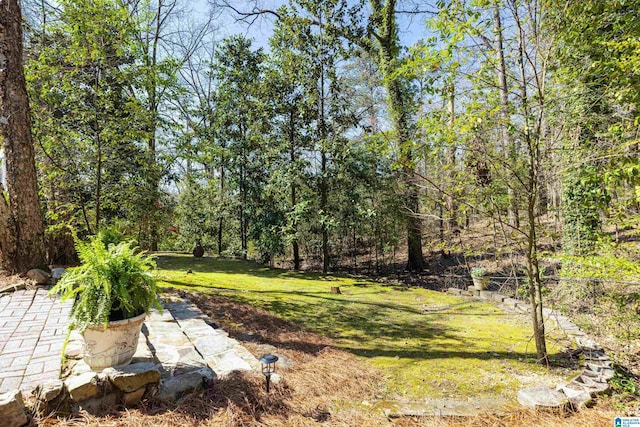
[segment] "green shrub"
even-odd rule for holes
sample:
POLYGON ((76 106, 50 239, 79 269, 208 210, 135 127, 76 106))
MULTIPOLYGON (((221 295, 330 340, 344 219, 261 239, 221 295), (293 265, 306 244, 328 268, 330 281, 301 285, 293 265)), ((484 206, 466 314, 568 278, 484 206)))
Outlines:
POLYGON ((471 269, 471 276, 474 277, 483 277, 487 275, 486 269, 485 269, 481 267, 475 267, 471 269))
POLYGON ((83 331, 89 326, 107 325, 109 321, 130 318, 149 311, 153 307, 161 308, 157 295, 156 281, 151 272, 155 267, 154 259, 137 252, 130 242, 110 243, 107 247, 103 241, 104 235, 93 236, 88 242, 76 242, 76 249, 81 262, 80 266, 68 269, 55 287, 51 289, 50 293, 60 293, 62 300, 75 299, 71 314, 71 327, 83 331))

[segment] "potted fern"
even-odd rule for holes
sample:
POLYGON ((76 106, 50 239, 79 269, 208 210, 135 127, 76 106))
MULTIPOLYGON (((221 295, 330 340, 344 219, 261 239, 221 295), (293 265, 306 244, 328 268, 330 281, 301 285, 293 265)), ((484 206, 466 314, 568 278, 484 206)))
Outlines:
POLYGON ((60 294, 62 300, 73 299, 74 303, 71 313, 69 330, 76 329, 83 333, 85 341, 84 361, 94 370, 100 370, 106 367, 129 363, 136 349, 141 328, 146 315, 153 306, 162 309, 157 294, 158 290, 151 272, 155 267, 153 259, 138 252, 131 242, 113 243, 112 233, 103 233, 93 237, 87 242, 76 241, 76 247, 81 265, 67 270, 50 292, 60 294))
POLYGON ((484 290, 488 289, 489 283, 489 277, 485 269, 481 267, 475 267, 471 269, 471 276, 474 286, 478 290, 484 290))

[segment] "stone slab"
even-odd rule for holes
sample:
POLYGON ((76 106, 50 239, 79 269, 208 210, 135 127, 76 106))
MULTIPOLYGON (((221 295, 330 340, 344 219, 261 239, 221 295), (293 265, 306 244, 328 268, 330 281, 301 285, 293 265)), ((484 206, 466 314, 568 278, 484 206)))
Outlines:
POLYGON ((81 402, 90 398, 96 395, 98 391, 97 380, 98 382, 98 375, 94 372, 89 372, 76 376, 69 377, 65 382, 65 384, 72 400, 76 402, 81 402))
POLYGON ((200 389, 205 385, 205 381, 211 380, 215 378, 215 374, 208 367, 200 371, 196 371, 170 378, 162 381, 160 390, 155 397, 160 400, 166 402, 172 402, 184 394, 190 392, 200 389))
POLYGON ((8 427, 20 427, 28 423, 24 404, 21 393, 16 390, 14 391, 0 394, 0 420, 2 420, 2 425, 8 427))
POLYGON ((119 366, 112 368, 105 369, 102 374, 106 374, 112 384, 120 390, 127 393, 135 391, 149 384, 159 383, 160 379, 160 373, 155 364, 151 363, 137 363, 124 366, 119 366))
POLYGON ((233 350, 228 350, 230 351, 210 356, 205 359, 210 367, 211 367, 218 377, 222 377, 234 371, 245 371, 252 370, 252 366, 242 358, 233 350))
POLYGON ((533 388, 519 390, 517 394, 517 399, 520 404, 531 409, 562 409, 569 403, 566 395, 560 391, 545 387, 535 387, 533 388))

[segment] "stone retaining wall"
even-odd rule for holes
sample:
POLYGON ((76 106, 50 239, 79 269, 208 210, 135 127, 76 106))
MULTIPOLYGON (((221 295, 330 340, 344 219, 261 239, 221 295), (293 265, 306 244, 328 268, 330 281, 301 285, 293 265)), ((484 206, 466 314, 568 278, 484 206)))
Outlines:
MULTIPOLYGON (((581 356, 583 369, 579 374, 566 384, 558 386, 555 390, 545 387, 538 387, 520 390, 517 395, 518 401, 524 406, 532 408, 564 408, 569 406, 574 410, 578 410, 591 402, 596 395, 608 393, 610 389, 609 380, 613 379, 614 373, 612 362, 598 343, 591 339, 572 322, 556 310, 545 308, 543 312, 545 320, 553 320, 564 333, 575 342, 581 356)), ((471 286, 466 290, 455 288, 449 288, 446 292, 456 295, 476 298, 496 303, 506 310, 524 313, 530 313, 530 307, 529 303, 505 296, 497 292, 491 291, 480 291, 471 286)))

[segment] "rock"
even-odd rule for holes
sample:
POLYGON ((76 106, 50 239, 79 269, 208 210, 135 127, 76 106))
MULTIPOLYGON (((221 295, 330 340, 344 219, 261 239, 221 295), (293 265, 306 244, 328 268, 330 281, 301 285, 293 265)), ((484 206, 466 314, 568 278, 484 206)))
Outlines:
POLYGON ((497 292, 496 292, 491 296, 494 301, 499 302, 503 302, 507 297, 497 292))
POLYGON ((590 362, 595 361, 608 361, 611 359, 601 350, 597 350, 583 349, 583 353, 585 360, 590 362))
POLYGON ((480 298, 483 299, 488 300, 493 299, 493 295, 497 292, 485 290, 480 290, 480 298))
POLYGON ((84 349, 84 343, 76 341, 70 341, 65 349, 65 357, 69 359, 80 359, 83 357, 84 349))
POLYGON ((462 291, 461 289, 457 288, 450 287, 447 289, 447 293, 448 293, 456 295, 460 295, 462 291))
POLYGON ((207 364, 200 354, 196 351, 192 345, 175 346, 162 344, 155 347, 156 351, 156 356, 162 365, 163 373, 163 377, 167 377, 166 373, 176 376, 199 370, 207 367, 207 364))
POLYGON ((76 361, 71 370, 71 375, 74 376, 78 376, 82 374, 93 372, 91 368, 89 366, 84 360, 81 359, 76 361))
POLYGON ((531 409, 563 409, 568 403, 568 398, 564 393, 547 387, 535 387, 533 388, 519 390, 517 394, 517 399, 520 404, 531 409))
POLYGON ((233 350, 230 350, 220 354, 212 355, 207 356, 206 361, 209 366, 214 370, 216 375, 222 377, 234 371, 252 370, 252 367, 233 350))
POLYGON ((126 393, 133 392, 149 384, 160 382, 160 373, 153 363, 137 363, 132 365, 120 366, 106 369, 103 371, 107 376, 110 382, 118 389, 126 393))
POLYGON ((64 384, 60 379, 56 379, 54 380, 49 380, 41 384, 36 387, 33 393, 37 399, 42 401, 47 402, 51 401, 58 397, 63 390, 64 384))
POLYGON ((51 271, 51 277, 56 280, 60 279, 66 270, 65 268, 53 268, 51 271))
POLYGON ((603 368, 599 367, 599 369, 594 370, 587 366, 583 371, 583 375, 592 378, 597 381, 602 382, 611 380, 615 374, 614 370, 610 368, 603 368))
POLYGON ((188 373, 171 378, 163 381, 161 385, 160 390, 156 397, 158 399, 165 402, 172 402, 186 393, 197 390, 203 387, 206 381, 216 378, 210 367, 202 370, 188 373))
POLYGON ((577 411, 582 409, 588 405, 592 402, 592 394, 585 390, 575 389, 565 386, 563 386, 558 390, 564 393, 567 397, 573 409, 577 411))
POLYGON ((6 427, 19 427, 27 424, 28 420, 26 415, 24 403, 20 391, 16 390, 14 391, 0 394, 0 420, 2 420, 2 425, 6 427))
POLYGON ((123 402, 124 406, 129 407, 134 406, 138 404, 142 398, 146 390, 146 388, 144 387, 129 393, 125 393, 123 396, 123 402))
POLYGON ((272 373, 270 377, 270 383, 273 384, 278 384, 282 379, 282 378, 279 374, 275 373, 272 373))
POLYGON ((522 302, 516 299, 510 298, 505 298, 503 302, 507 307, 514 308, 514 310, 517 306, 522 304, 522 302))
POLYGON ((247 342, 258 342, 263 339, 261 335, 257 333, 240 333, 236 335, 237 339, 247 342))
POLYGON ((14 292, 20 290, 25 289, 27 285, 26 281, 21 281, 17 283, 10 284, 0 287, 0 295, 1 293, 10 292, 14 292))
POLYGON ((106 395, 85 400, 78 405, 78 408, 83 410, 90 414, 98 416, 102 414, 105 410, 110 408, 116 405, 118 395, 115 393, 108 393, 106 395))
POLYGON ((34 281, 38 284, 46 284, 51 276, 50 275, 50 274, 42 270, 38 269, 31 269, 33 270, 29 270, 26 274, 28 278, 34 281))
POLYGON ((36 398, 33 403, 32 408, 35 414, 43 418, 53 415, 60 416, 64 416, 70 414, 69 400, 67 394, 64 390, 64 383, 60 380, 50 380, 38 386, 33 392, 36 398))
POLYGON ((581 387, 585 388, 592 393, 598 394, 602 394, 607 393, 610 389, 610 385, 605 381, 600 381, 589 377, 583 374, 578 376, 571 381, 567 386, 574 388, 581 389, 581 387))
POLYGON ((593 340, 587 337, 576 337, 575 340, 578 346, 584 350, 601 350, 601 348, 599 344, 593 340))
POLYGON ((94 372, 89 372, 78 375, 69 377, 65 382, 68 391, 72 400, 76 402, 81 402, 90 398, 96 395, 98 391, 98 385, 97 387, 98 375, 94 372))

